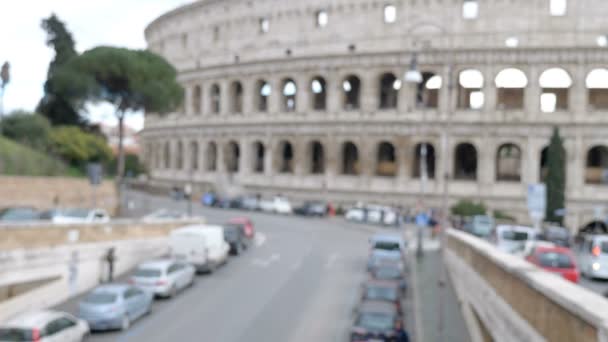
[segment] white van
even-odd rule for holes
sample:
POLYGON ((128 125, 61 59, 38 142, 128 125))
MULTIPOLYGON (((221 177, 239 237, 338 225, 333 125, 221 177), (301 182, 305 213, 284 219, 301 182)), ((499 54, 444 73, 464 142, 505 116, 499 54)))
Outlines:
POLYGON ((586 235, 581 248, 579 259, 581 274, 586 277, 593 278, 608 279, 608 235, 586 235))
POLYGON ((540 230, 531 227, 506 225, 498 225, 495 230, 494 240, 498 249, 505 252, 514 254, 517 253, 522 253, 525 247, 527 241, 534 241, 540 233, 540 230))
POLYGON ((201 225, 193 225, 177 229, 171 232, 169 245, 171 250, 171 256, 179 260, 182 260, 191 264, 200 272, 207 271, 211 272, 220 265, 226 262, 228 258, 229 247, 228 243, 224 240, 224 232, 223 227, 219 226, 201 225))

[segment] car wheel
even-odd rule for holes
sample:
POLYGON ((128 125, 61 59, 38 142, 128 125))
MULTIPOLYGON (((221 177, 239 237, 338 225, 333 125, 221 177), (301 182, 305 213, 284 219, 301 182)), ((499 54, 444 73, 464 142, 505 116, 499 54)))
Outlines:
POLYGON ((124 331, 128 330, 130 327, 131 322, 130 321, 129 317, 126 315, 124 315, 121 322, 121 330, 124 331))
POLYGON ((170 291, 169 296, 170 298, 174 298, 177 294, 177 289, 175 285, 173 285, 170 291))

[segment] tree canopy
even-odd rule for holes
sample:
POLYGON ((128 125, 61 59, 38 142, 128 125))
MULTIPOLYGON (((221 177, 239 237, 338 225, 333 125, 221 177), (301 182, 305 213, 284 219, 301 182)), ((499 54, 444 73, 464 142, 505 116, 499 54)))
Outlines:
POLYGON ((563 141, 559 133, 559 129, 555 127, 551 138, 547 153, 547 170, 546 183, 547 191, 546 220, 550 222, 561 223, 563 222, 563 217, 559 215, 556 215, 556 210, 565 208, 565 151, 563 145, 563 141))
POLYGON ((8 138, 16 141, 20 143, 41 151, 46 151, 49 146, 49 137, 51 129, 51 125, 47 119, 39 114, 35 114, 22 111, 17 111, 6 117, 0 123, 0 133, 8 138))
POLYGON ((80 128, 76 126, 59 126, 52 129, 50 136, 54 151, 72 166, 83 168, 87 162, 106 162, 111 159, 112 153, 107 143, 103 137, 90 133, 85 132, 80 128))

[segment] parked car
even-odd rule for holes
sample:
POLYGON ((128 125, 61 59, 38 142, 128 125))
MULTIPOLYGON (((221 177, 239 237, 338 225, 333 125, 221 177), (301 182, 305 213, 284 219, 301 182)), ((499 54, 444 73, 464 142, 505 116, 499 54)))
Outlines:
POLYGON ((161 259, 159 260, 146 262, 139 265, 130 278, 129 283, 145 290, 153 293, 157 296, 166 297, 175 297, 179 291, 185 289, 193 284, 195 279, 196 269, 192 265, 170 259, 161 259))
POLYGON ((398 263, 391 262, 387 262, 376 266, 370 272, 373 279, 379 280, 383 280, 394 281, 398 283, 399 287, 402 291, 405 291, 407 286, 406 280, 404 274, 402 265, 398 263))
POLYGON ((6 342, 21 341, 54 342, 81 342, 89 333, 89 326, 86 321, 77 318, 67 313, 49 310, 35 311, 29 312, 16 316, 0 326, 0 341, 6 342))
POLYGON ((395 327, 398 321, 402 319, 399 315, 397 309, 394 304, 388 303, 381 301, 364 301, 358 306, 356 317, 351 330, 350 342, 378 341, 390 341, 395 335, 395 327))
POLYGON ((549 226, 544 228, 539 238, 544 240, 549 241, 557 245, 564 247, 571 247, 573 244, 573 239, 572 235, 568 229, 564 227, 556 226, 549 226))
POLYGON ((515 253, 519 251, 522 251, 527 241, 536 240, 540 232, 539 230, 531 227, 504 225, 498 225, 495 230, 493 239, 498 249, 504 252, 511 253, 515 253))
POLYGON ((224 225, 224 237, 225 241, 229 244, 230 248, 230 253, 234 255, 239 255, 249 247, 250 240, 246 235, 244 230, 243 225, 237 224, 229 224, 224 225))
POLYGON ((277 196, 269 200, 264 200, 260 201, 260 207, 262 211, 267 212, 282 214, 292 214, 292 207, 289 201, 283 197, 277 196))
POLYGON ((400 314, 401 312, 401 291, 398 282, 387 280, 374 280, 369 280, 363 284, 362 301, 374 300, 375 301, 382 301, 393 304, 397 309, 400 314))
POLYGON ((141 219, 145 222, 151 222, 167 220, 181 220, 189 218, 185 213, 178 211, 174 211, 165 209, 161 209, 148 214, 141 219))
POLYGON ((488 216, 484 215, 476 215, 472 217, 471 221, 465 224, 465 231, 480 238, 487 238, 491 236, 494 228, 494 222, 492 218, 488 216))
POLYGON ((313 201, 306 201, 301 206, 294 209, 294 213, 298 215, 305 216, 322 217, 326 216, 328 211, 328 207, 326 203, 313 201))
POLYGON ((193 225, 173 230, 170 234, 169 243, 172 257, 191 264, 196 268, 198 272, 212 272, 220 265, 226 262, 228 258, 229 247, 228 243, 224 240, 224 228, 220 226, 200 225, 193 225))
POLYGON ((106 223, 110 221, 110 217, 106 211, 101 209, 68 208, 70 209, 56 209, 45 212, 39 217, 44 220, 51 220, 52 223, 59 224, 70 224, 93 223, 106 223))
POLYGON ((399 263, 403 266, 403 257, 400 250, 392 250, 376 249, 372 249, 368 258, 367 269, 369 271, 380 265, 384 263, 391 262, 395 262, 399 263))
POLYGON ((29 207, 10 207, 6 208, 0 209, 0 223, 9 223, 33 221, 40 219, 40 213, 36 209, 29 207))
POLYGON ((593 278, 608 279, 608 235, 588 235, 584 237, 579 256, 580 268, 581 274, 586 277, 593 278))
POLYGON ((369 239, 370 245, 370 250, 381 250, 397 252, 404 256, 407 252, 407 243, 401 235, 397 234, 378 233, 374 235, 369 239))
POLYGON ((356 208, 351 208, 347 210, 344 216, 346 220, 357 222, 365 222, 366 220, 366 211, 364 208, 358 207, 354 207, 356 208))
POLYGON ((579 271, 573 254, 569 248, 561 247, 546 247, 536 247, 526 258, 526 260, 547 271, 561 275, 564 278, 577 284, 579 280, 579 271))
POLYGON ((237 225, 241 227, 245 233, 246 237, 250 239, 253 239, 255 235, 255 228, 253 223, 249 218, 243 217, 236 217, 236 218, 229 219, 228 224, 235 225, 237 225))
POLYGON ((131 285, 125 284, 109 284, 97 287, 80 302, 78 316, 82 319, 86 320, 92 330, 111 330, 115 329, 126 330, 131 326, 132 322, 149 313, 150 313, 153 299, 152 293, 131 285))
POLYGON ((242 198, 241 207, 241 209, 247 210, 254 211, 260 210, 260 207, 258 197, 254 196, 246 196, 242 198))

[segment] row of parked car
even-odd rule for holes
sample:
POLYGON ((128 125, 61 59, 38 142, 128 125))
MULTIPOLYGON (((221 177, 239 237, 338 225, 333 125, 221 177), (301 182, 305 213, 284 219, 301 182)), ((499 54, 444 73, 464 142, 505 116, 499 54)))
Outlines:
POLYGON ((45 211, 40 211, 31 207, 10 207, 0 209, 0 223, 8 223, 27 222, 43 220, 58 224, 81 223, 105 223, 110 221, 110 217, 107 212, 103 209, 69 208, 54 209, 45 211))
POLYGON ((370 238, 370 251, 367 267, 369 279, 363 283, 360 301, 355 309, 355 319, 350 334, 350 342, 375 341, 391 341, 400 342, 409 340, 408 335, 404 327, 404 301, 407 289, 405 260, 407 244, 401 236, 394 234, 376 234, 370 238))
POLYGON ((172 298, 195 283, 197 273, 211 273, 219 267, 227 262, 229 254, 238 255, 251 246, 255 236, 254 224, 247 218, 234 218, 223 226, 211 225, 193 225, 180 228, 172 231, 169 238, 170 252, 168 257, 142 263, 129 275, 128 282, 103 284, 90 291, 80 302, 76 315, 50 310, 24 313, 0 325, 0 341, 74 342, 83 340, 93 331, 126 330, 138 319, 151 313, 154 298, 172 298))
POLYGON ((307 201, 299 206, 293 206, 289 199, 283 196, 276 196, 269 198, 263 198, 260 196, 241 196, 230 198, 221 198, 213 194, 209 193, 204 195, 201 201, 202 205, 227 209, 234 209, 254 211, 259 211, 286 215, 293 214, 305 216, 323 217, 329 214, 330 208, 330 204, 320 201, 307 201))

